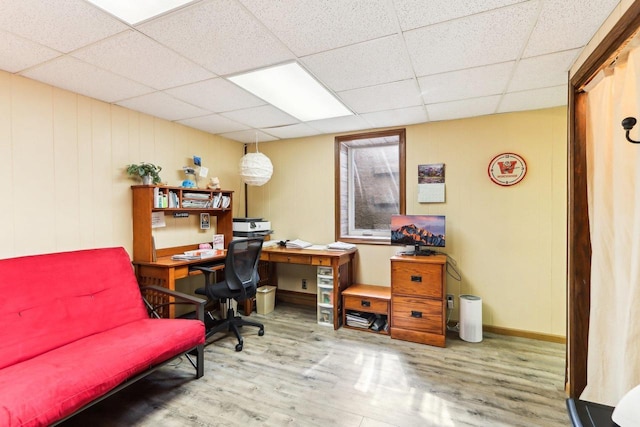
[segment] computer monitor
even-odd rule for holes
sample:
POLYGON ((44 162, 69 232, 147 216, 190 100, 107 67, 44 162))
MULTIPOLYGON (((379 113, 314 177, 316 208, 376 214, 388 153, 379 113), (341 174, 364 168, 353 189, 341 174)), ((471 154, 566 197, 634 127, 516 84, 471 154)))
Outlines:
POLYGON ((409 255, 432 255, 437 252, 427 248, 432 247, 445 247, 445 216, 439 215, 392 215, 391 222, 391 244, 413 246, 415 250, 402 253, 409 255))

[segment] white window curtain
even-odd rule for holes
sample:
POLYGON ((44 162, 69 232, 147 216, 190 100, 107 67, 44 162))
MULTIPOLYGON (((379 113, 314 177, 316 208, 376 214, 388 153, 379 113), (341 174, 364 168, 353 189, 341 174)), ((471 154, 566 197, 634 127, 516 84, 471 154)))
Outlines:
MULTIPOLYGON (((580 399, 614 406, 625 393, 640 383, 640 144, 632 144, 626 140, 621 124, 623 118, 630 116, 640 119, 640 48, 629 52, 628 60, 608 70, 605 77, 587 87, 587 162, 589 218, 592 249, 590 318, 587 369, 587 385, 580 399)), ((633 139, 640 139, 640 124, 630 133, 633 139)))

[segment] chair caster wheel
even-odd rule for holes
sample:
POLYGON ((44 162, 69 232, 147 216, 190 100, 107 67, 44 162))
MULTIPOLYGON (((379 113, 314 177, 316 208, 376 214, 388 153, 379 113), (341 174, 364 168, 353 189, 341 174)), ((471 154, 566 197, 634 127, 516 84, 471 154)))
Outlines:
POLYGON ((259 336, 263 336, 264 334, 264 329, 260 329, 258 333, 259 336))
POLYGON ((243 347, 243 345, 241 344, 237 344, 235 347, 235 349, 237 352, 242 351, 243 347))

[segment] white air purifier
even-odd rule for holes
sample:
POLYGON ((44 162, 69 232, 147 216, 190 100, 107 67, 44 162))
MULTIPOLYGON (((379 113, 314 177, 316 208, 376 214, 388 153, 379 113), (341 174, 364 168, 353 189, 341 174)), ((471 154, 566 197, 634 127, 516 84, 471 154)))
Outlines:
POLYGON ((480 297, 472 295, 460 295, 459 300, 460 323, 459 334, 460 338, 465 341, 477 343, 482 341, 482 300, 480 297))

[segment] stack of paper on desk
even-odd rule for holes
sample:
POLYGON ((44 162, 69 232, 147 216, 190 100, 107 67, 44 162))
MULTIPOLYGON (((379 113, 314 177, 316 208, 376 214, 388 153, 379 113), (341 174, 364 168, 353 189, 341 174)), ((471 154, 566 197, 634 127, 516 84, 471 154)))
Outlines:
POLYGON ((326 249, 333 250, 348 250, 356 248, 356 245, 354 244, 337 241, 336 242, 328 244, 326 249))
POLYGON ((172 256, 172 260, 189 260, 204 259, 214 257, 222 253, 222 251, 214 249, 201 249, 197 250, 185 251, 184 254, 177 254, 172 256))
POLYGON ((300 240, 301 239, 297 239, 295 240, 286 242, 286 247, 289 248, 294 248, 301 249, 310 247, 312 244, 308 242, 300 240))

